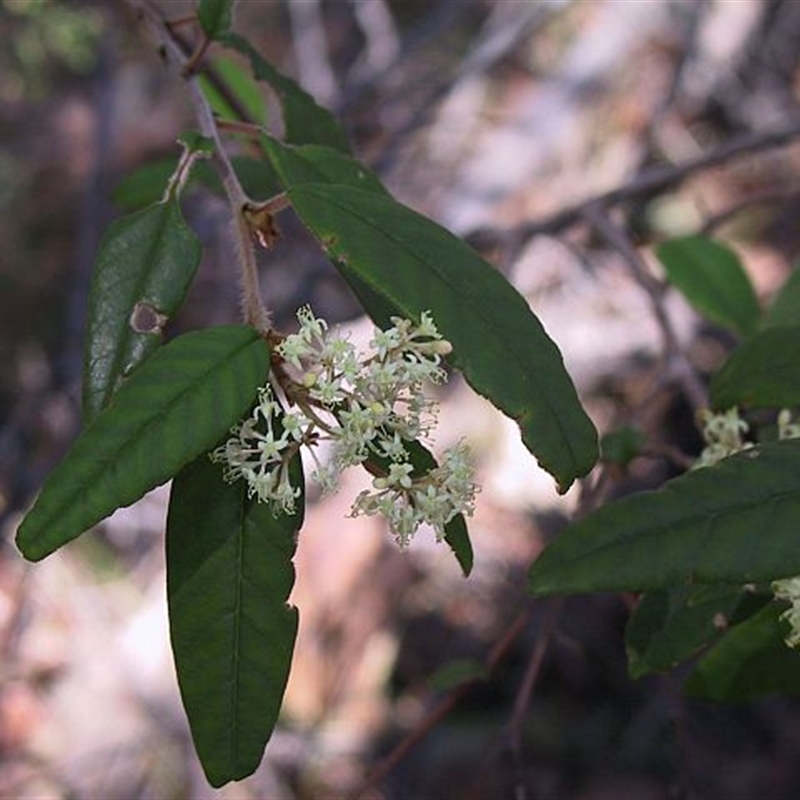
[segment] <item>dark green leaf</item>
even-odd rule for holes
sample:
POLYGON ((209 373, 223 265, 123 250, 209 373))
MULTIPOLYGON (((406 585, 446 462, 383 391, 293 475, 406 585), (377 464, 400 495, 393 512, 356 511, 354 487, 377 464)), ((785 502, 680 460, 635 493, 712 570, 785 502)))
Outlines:
POLYGON ((110 404, 93 420, 49 477, 35 503, 18 530, 17 544, 26 558, 38 561, 118 509, 130 504, 177 473, 185 464, 213 447, 230 426, 244 414, 269 372, 269 347, 253 329, 229 325, 186 334, 156 351, 122 386, 110 404))
POLYGON ((800 440, 768 443, 733 455, 714 466, 701 468, 668 482, 664 488, 654 492, 646 492, 606 506, 565 529, 534 562, 529 576, 533 593, 647 590, 699 583, 758 583, 800 573, 800 532, 797 522, 800 511, 800 440))
MULTIPOLYGON (((174 159, 165 159, 143 165, 132 172, 115 187, 113 195, 114 203, 124 211, 136 211, 160 202, 164 197, 165 189, 175 172, 176 163, 174 159)), ((208 162, 200 161, 193 164, 191 173, 187 177, 184 187, 196 182, 221 195, 223 188, 214 170, 208 162)), ((265 170, 271 174, 273 194, 280 190, 277 178, 267 162, 245 157, 236 157, 232 160, 238 173, 240 167, 246 171, 245 178, 250 178, 249 170, 253 164, 265 165, 265 170)), ((258 181, 263 180, 259 174, 258 181)))
POLYGON ((759 305, 751 283, 737 255, 726 247, 708 238, 697 235, 670 240, 657 247, 657 255, 665 268, 668 281, 681 291, 698 312, 710 320, 733 330, 743 336, 748 336, 756 330, 760 316, 759 305))
POLYGON ((600 449, 604 461, 624 467, 639 455, 646 442, 646 437, 642 431, 628 425, 618 430, 607 433, 602 437, 600 449))
POLYGON ((293 553, 301 516, 273 515, 268 505, 248 500, 245 483, 224 484, 221 468, 202 455, 179 473, 172 486, 167 526, 167 582, 171 637, 180 689, 198 754, 209 782, 215 787, 246 777, 256 769, 277 721, 288 676, 297 628, 297 611, 286 603, 294 582, 293 553))
POLYGON ((768 328, 740 345, 732 354, 713 378, 710 389, 712 403, 716 408, 725 409, 741 404, 752 407, 780 407, 800 404, 800 326, 768 328))
POLYGON ((322 145, 287 146, 270 137, 264 137, 262 141, 269 157, 278 173, 285 189, 290 189, 308 183, 328 183, 349 186, 388 195, 387 191, 375 174, 353 158, 338 150, 322 145))
POLYGON ((786 645, 784 639, 789 632, 789 624, 779 618, 784 606, 771 602, 759 612, 733 628, 702 658, 684 684, 686 691, 693 695, 721 702, 746 702, 768 693, 800 695, 800 654, 786 645))
POLYGON ((115 221, 109 228, 99 248, 90 288, 83 382, 83 405, 85 421, 90 421, 109 401, 122 382, 160 343, 164 324, 181 304, 196 271, 201 251, 200 243, 184 221, 177 199, 172 199, 115 221))
POLYGON ((471 248, 437 224, 381 194, 340 185, 304 184, 288 192, 296 212, 321 242, 347 281, 352 279, 356 292, 362 286, 384 299, 383 313, 387 304, 409 318, 418 318, 421 312, 429 309, 442 334, 453 344, 452 365, 463 372, 472 387, 519 423, 525 444, 554 477, 565 491, 575 478, 588 473, 597 458, 597 432, 583 410, 557 348, 519 293, 471 248))
POLYGON ((184 150, 183 158, 194 156, 198 156, 211 157, 214 152, 214 141, 210 138, 194 130, 190 130, 180 135, 177 140, 184 150))
POLYGON ((226 45, 246 56, 250 60, 251 68, 256 79, 266 82, 276 94, 281 105, 286 139, 291 144, 319 144, 328 146, 344 152, 350 152, 345 134, 335 117, 328 111, 317 104, 315 100, 294 81, 281 73, 261 56, 244 38, 233 33, 228 33, 223 40, 226 45))
POLYGON ((197 11, 198 20, 205 34, 212 39, 220 39, 230 30, 233 20, 233 8, 235 0, 199 0, 197 11))
POLYGON ((113 193, 113 201, 121 209, 125 211, 133 211, 157 203, 163 198, 165 189, 175 169, 177 159, 167 158, 146 164, 129 173, 116 186, 113 193))
POLYGON ((650 672, 667 670, 690 657, 702 647, 720 636, 730 623, 744 600, 753 598, 744 587, 722 584, 680 587, 648 593, 642 596, 627 625, 625 638, 630 673, 633 678, 638 678, 650 672))
POLYGON ((276 173, 269 161, 245 156, 239 156, 232 159, 235 171, 245 191, 249 197, 256 199, 266 199, 278 194, 284 190, 276 173))
POLYGON ((766 313, 763 323, 764 327, 793 326, 800 325, 800 268, 796 264, 789 276, 773 300, 766 313))
POLYGON ((455 555, 465 577, 469 575, 472 569, 474 561, 474 555, 465 519, 463 515, 459 514, 450 521, 445 527, 445 540, 455 555))

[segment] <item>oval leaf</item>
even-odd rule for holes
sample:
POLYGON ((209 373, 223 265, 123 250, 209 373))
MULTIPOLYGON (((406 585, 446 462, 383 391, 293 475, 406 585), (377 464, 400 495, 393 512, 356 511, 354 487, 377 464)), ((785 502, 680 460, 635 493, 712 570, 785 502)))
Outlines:
POLYGON ((710 390, 711 400, 715 408, 726 409, 740 404, 752 407, 794 406, 800 403, 800 326, 770 328, 759 333, 739 346, 731 355, 712 379, 710 390))
POLYGON ((776 603, 770 603, 759 612, 733 628, 702 658, 683 685, 689 694, 720 702, 745 702, 769 693, 800 695, 800 653, 788 647, 783 640, 789 633, 789 623, 779 618, 783 608, 776 603))
POLYGON ((657 256, 665 268, 668 281, 682 292, 699 313, 711 321, 730 328, 744 337, 753 334, 759 322, 760 311, 757 299, 751 283, 737 255, 726 247, 708 238, 698 235, 674 239, 663 243, 656 250, 657 256))
POLYGON ((295 144, 323 144, 344 152, 350 152, 346 136, 337 119, 327 110, 317 104, 313 97, 300 87, 297 83, 280 72, 260 55, 245 38, 233 33, 227 33, 223 40, 225 45, 243 54, 249 59, 252 71, 255 78, 268 84, 276 94, 281 105, 286 141, 295 144))
POLYGON ((312 183, 329 183, 350 186, 379 193, 385 195, 389 194, 375 174, 355 159, 338 150, 322 145, 286 146, 271 137, 264 136, 261 141, 286 190, 303 184, 312 183))
POLYGON ((534 562, 530 572, 530 587, 534 594, 603 591, 638 591, 698 583, 759 583, 800 573, 800 538, 797 521, 800 510, 800 441, 790 440, 765 444, 734 455, 714 466, 698 469, 668 482, 662 490, 642 493, 602 508, 565 529, 534 562))
POLYGON ((626 627, 625 643, 631 677, 638 678, 653 671, 668 670, 690 657, 700 649, 721 635, 744 605, 753 605, 751 613, 757 610, 767 597, 763 595, 756 597, 750 594, 744 586, 712 585, 680 587, 645 594, 640 599, 626 627))
POLYGON ((763 327, 794 326, 800 325, 800 267, 796 265, 774 298, 766 313, 763 323, 763 327))
POLYGON ((157 351, 120 389, 111 404, 84 430, 61 463, 53 471, 17 532, 17 543, 24 556, 32 561, 41 559, 112 513, 136 500, 177 473, 189 461, 212 448, 231 425, 244 414, 269 373, 269 347, 253 329, 229 325, 183 335, 157 351))
POLYGON ((215 787, 249 776, 258 766, 278 718, 291 663, 298 622, 297 611, 286 603, 294 582, 293 553, 301 516, 273 516, 268 505, 248 500, 245 483, 224 484, 221 468, 202 455, 176 475, 171 491, 166 538, 168 600, 171 637, 179 685, 197 751, 209 782, 215 787))
POLYGON ((89 298, 83 385, 83 406, 85 422, 91 421, 107 403, 124 378, 161 343, 162 327, 181 304, 197 269, 201 252, 200 243, 184 220, 176 197, 117 220, 110 226, 100 246, 94 268, 89 298))
POLYGON ((215 57, 212 63, 216 78, 223 83, 225 89, 221 90, 207 75, 200 73, 197 78, 201 88, 214 114, 219 118, 246 121, 261 125, 265 125, 267 113, 262 90, 245 69, 226 57, 215 57))
POLYGON ((288 192, 295 209, 311 232, 320 240, 346 280, 351 280, 355 291, 363 284, 408 318, 418 318, 421 312, 429 309, 442 334, 454 345, 450 363, 462 372, 474 389, 519 423, 525 445, 536 455, 542 466, 555 476, 562 491, 567 489, 574 479, 589 472, 597 457, 597 434, 581 405, 558 350, 520 294, 478 254, 447 230, 388 197, 347 186, 306 184, 288 192))

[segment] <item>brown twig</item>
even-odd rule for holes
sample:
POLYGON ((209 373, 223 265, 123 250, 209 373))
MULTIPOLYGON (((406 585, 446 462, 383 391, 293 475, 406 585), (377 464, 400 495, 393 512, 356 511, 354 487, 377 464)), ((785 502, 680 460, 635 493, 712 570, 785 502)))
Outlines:
POLYGON ((513 754, 518 758, 521 752, 522 730, 534 687, 542 666, 554 627, 560 613, 563 602, 561 597, 553 599, 549 602, 541 628, 539 632, 524 675, 516 696, 507 730, 509 746, 513 754))
POLYGON ((624 231, 612 221, 604 207, 600 203, 587 205, 582 212, 586 220, 607 243, 618 252, 630 269, 633 276, 648 296, 657 323, 662 334, 666 364, 669 372, 681 386, 687 399, 695 411, 708 406, 708 399, 706 390, 683 351, 671 320, 666 311, 663 300, 664 286, 650 274, 635 247, 624 231))
POLYGON ((161 14, 148 0, 126 0, 135 13, 148 24, 162 51, 185 81, 201 133, 214 142, 214 163, 220 175, 234 217, 234 232, 240 264, 242 291, 242 312, 245 322, 263 333, 268 332, 270 325, 270 317, 261 300, 259 288, 255 250, 252 232, 242 211, 253 203, 243 189, 221 140, 218 125, 211 108, 204 95, 196 76, 186 74, 186 66, 190 60, 185 41, 170 28, 161 14))
POLYGON ((587 209, 593 207, 609 208, 628 201, 654 195, 667 189, 675 188, 693 174, 757 152, 779 148, 790 144, 800 137, 800 121, 795 120, 783 127, 771 130, 743 135, 732 139, 716 148, 700 154, 681 163, 664 165, 643 170, 626 183, 611 190, 539 219, 528 222, 507 231, 487 230, 472 231, 471 236, 483 235, 488 239, 512 239, 517 242, 523 242, 539 234, 556 234, 585 220, 587 209))
MULTIPOLYGON (((476 685, 485 679, 485 675, 481 677, 469 678, 456 686, 432 708, 377 766, 367 778, 353 793, 348 796, 348 800, 358 800, 387 776, 430 731, 453 710, 462 698, 476 685)), ((484 662, 486 676, 490 674, 502 660, 518 637, 528 624, 533 612, 533 606, 529 605, 517 615, 509 627, 488 653, 484 662)))
POLYGON ((202 37, 189 58, 184 64, 182 70, 182 75, 187 78, 197 73, 203 59, 207 51, 211 44, 211 39, 204 31, 202 37))
POLYGON ((743 211, 758 205, 765 205, 800 198, 800 187, 795 185, 774 187, 752 194, 724 210, 707 218, 700 231, 703 235, 710 235, 719 227, 743 211))
MULTIPOLYGON (((518 770, 522 764, 522 734, 524 725, 534 688, 539 676, 555 625, 563 604, 562 598, 556 598, 549 601, 547 609, 527 666, 515 698, 512 713, 507 726, 505 740, 518 770)), ((514 792, 515 800, 526 800, 527 794, 523 779, 518 774, 514 792)))

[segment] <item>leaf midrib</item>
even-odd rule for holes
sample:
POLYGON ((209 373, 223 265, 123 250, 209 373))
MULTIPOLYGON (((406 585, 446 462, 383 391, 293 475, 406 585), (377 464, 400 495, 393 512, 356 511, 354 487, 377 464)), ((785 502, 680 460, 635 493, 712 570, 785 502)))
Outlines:
MULTIPOLYGON (((344 211, 359 219, 362 223, 379 232, 387 238, 395 242, 418 262, 430 268, 450 292, 454 291, 461 297, 466 297, 470 309, 481 318, 488 329, 495 333, 495 338, 503 345, 502 349, 510 353, 525 374, 529 373, 526 363, 518 352, 516 348, 504 344, 504 340, 496 335, 494 326, 489 324, 480 307, 470 294, 465 295, 458 290, 454 283, 441 273, 436 265, 426 261, 414 251, 410 247, 404 240, 380 227, 357 211, 339 202, 339 207, 344 211)), ((576 452, 572 442, 566 432, 566 428, 557 409, 546 392, 542 391, 534 379, 529 383, 543 400, 551 415, 557 422, 560 437, 568 449, 572 468, 573 477, 578 470, 578 461, 576 452)), ((373 286, 376 292, 386 294, 384 290, 367 275, 362 277, 373 286)), ((521 417, 526 420, 531 416, 529 409, 525 409, 521 417)), ((316 197, 336 204, 335 200, 318 195, 316 197)), ((309 187, 314 185, 308 184, 298 188, 307 191, 309 187)), ((527 313, 533 313, 526 304, 527 313)), ((411 210, 402 205, 405 210, 411 210)), ((547 336, 546 332, 542 331, 543 335, 547 336)))
MULTIPOLYGON (((146 436, 151 428, 162 421, 168 412, 183 401, 186 396, 197 391, 199 386, 206 383, 210 373, 216 372, 220 365, 226 366, 247 348, 258 342, 259 338, 253 338, 232 351, 227 351, 224 356, 214 361, 212 365, 202 372, 192 384, 173 396, 168 405, 160 407, 157 411, 149 415, 135 426, 127 427, 124 440, 112 441, 113 448, 93 459, 87 461, 95 468, 86 470, 84 479, 76 491, 95 482, 98 476, 105 472, 109 463, 113 461, 117 452, 130 446, 133 442, 146 436)), ((43 514, 43 519, 32 531, 42 530, 54 517, 65 515, 64 508, 68 508, 73 500, 73 494, 69 494, 56 503, 52 504, 49 514, 43 514)), ((168 479, 169 475, 162 478, 163 467, 158 471, 155 484, 148 480, 147 485, 153 487, 168 479)), ((123 493, 126 499, 128 495, 141 496, 138 486, 134 492, 123 493)), ((197 453, 189 453, 185 458, 185 463, 192 459, 197 453)), ((112 407, 107 407, 102 414, 108 414, 112 407)), ((24 521, 20 531, 26 525, 24 521)), ((122 502, 118 507, 126 505, 122 502)))

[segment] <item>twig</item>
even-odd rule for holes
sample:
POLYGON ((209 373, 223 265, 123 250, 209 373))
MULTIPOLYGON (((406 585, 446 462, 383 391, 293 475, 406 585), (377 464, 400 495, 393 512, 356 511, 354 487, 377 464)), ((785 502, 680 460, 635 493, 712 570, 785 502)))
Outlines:
POLYGON ((531 696, 547 650, 552 632, 560 612, 562 604, 562 598, 556 598, 548 603, 548 607, 525 673, 516 696, 511 716, 507 727, 509 745, 515 756, 519 757, 521 750, 522 728, 530 703, 531 696))
POLYGON ((214 143, 214 162, 219 173, 233 214, 234 232, 240 264, 242 291, 242 311, 245 322, 263 333, 270 329, 270 317, 263 305, 260 296, 255 249, 252 233, 242 210, 252 205, 236 174, 221 140, 218 126, 212 110, 203 93, 196 76, 184 74, 191 57, 187 52, 185 43, 176 35, 160 13, 146 0, 126 0, 140 18, 146 21, 167 58, 184 78, 195 113, 200 132, 214 143))
MULTIPOLYGON (((468 679, 457 685, 426 714, 405 737, 377 766, 362 784, 349 796, 347 800, 357 800, 386 777, 408 754, 458 703, 475 685, 484 680, 485 676, 468 679)), ((528 624, 533 612, 533 607, 529 605, 522 611, 517 616, 501 638, 492 648, 484 661, 485 673, 490 674, 505 656, 517 638, 528 624)))
MULTIPOLYGON (((539 632, 520 686, 517 693, 506 731, 506 740, 517 768, 521 767, 522 731, 533 691, 541 670, 554 627, 560 613, 563 602, 560 597, 549 602, 543 623, 539 632)), ((515 800, 524 800, 527 796, 523 780, 518 775, 514 792, 515 800)))
POLYGON ((774 187, 751 195, 741 200, 730 207, 708 218, 703 225, 700 232, 705 235, 710 235, 719 227, 743 211, 757 205, 762 205, 800 198, 800 187, 796 185, 774 187))
POLYGON ((601 204, 587 204, 582 212, 586 220, 606 242, 618 252, 629 267, 634 278, 647 294, 664 342, 664 353, 669 371, 681 386, 689 402, 696 411, 709 405, 706 391, 681 348, 671 320, 665 309, 663 301, 663 286, 647 270, 634 246, 623 230, 613 222, 601 204))
POLYGON ((800 122, 796 120, 785 127, 770 131, 753 133, 734 138, 722 145, 678 164, 665 165, 644 170, 625 184, 540 219, 525 223, 508 231, 480 230, 473 231, 471 235, 484 234, 488 239, 509 238, 521 242, 540 234, 556 234, 584 220, 588 209, 592 207, 608 208, 630 200, 648 196, 677 186, 694 173, 720 165, 743 156, 788 145, 800 137, 800 122))

